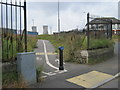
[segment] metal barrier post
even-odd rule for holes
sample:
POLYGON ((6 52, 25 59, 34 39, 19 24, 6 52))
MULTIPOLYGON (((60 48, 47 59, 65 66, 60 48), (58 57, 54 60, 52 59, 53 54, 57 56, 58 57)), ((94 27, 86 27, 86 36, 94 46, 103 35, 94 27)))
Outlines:
POLYGON ((63 63, 63 53, 64 47, 59 47, 59 58, 60 62, 59 60, 60 65, 59 63, 60 67, 59 65, 59 70, 64 70, 63 63))

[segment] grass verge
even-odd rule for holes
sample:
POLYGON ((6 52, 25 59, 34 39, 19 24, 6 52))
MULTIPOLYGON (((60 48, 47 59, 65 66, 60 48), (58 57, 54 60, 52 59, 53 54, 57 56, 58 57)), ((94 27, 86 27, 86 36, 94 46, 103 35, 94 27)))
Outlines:
MULTIPOLYGON (((64 46, 65 50, 64 48, 64 60, 68 62, 80 62, 78 61, 73 60, 76 58, 74 58, 75 56, 75 52, 79 50, 86 50, 87 48, 87 37, 85 35, 81 34, 77 34, 71 33, 73 34, 66 33, 68 34, 53 35, 39 35, 38 37, 39 39, 48 40, 55 46, 56 50, 57 53, 58 51, 58 47, 63 46, 64 46)), ((105 39, 107 38, 102 38, 98 39, 90 38, 90 44, 89 49, 93 50, 94 49, 105 48, 112 47, 114 45, 114 41, 113 40, 105 39)))

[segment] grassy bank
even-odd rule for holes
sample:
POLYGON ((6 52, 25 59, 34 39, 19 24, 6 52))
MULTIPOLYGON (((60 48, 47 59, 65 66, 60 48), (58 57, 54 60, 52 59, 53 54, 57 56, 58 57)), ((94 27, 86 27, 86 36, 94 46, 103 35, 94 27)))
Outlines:
MULTIPOLYGON (((2 62, 8 62, 13 60, 14 61, 16 57, 17 54, 16 53, 24 52, 25 44, 24 45, 24 40, 17 39, 17 43, 16 40, 16 38, 15 35, 12 43, 9 39, 8 41, 5 39, 4 38, 3 45, 3 49, 2 54, 3 52, 2 62), (13 55, 12 57, 12 53, 13 51, 13 55), (8 43, 8 48, 7 46, 8 43), (12 46, 13 44, 13 48, 12 46)), ((37 44, 37 37, 35 36, 28 36, 27 42, 27 46, 28 52, 31 52, 35 50, 33 49, 37 47, 36 42, 37 44)))
MULTIPOLYGON (((74 59, 75 53, 76 51, 81 50, 86 50, 87 48, 87 39, 85 35, 81 34, 82 35, 78 34, 74 34, 66 33, 68 34, 53 35, 39 35, 38 38, 41 39, 48 40, 55 46, 56 50, 57 53, 58 51, 58 47, 60 46, 64 46, 65 50, 64 48, 64 60, 70 62, 76 62, 74 59)), ((90 41, 90 49, 93 49, 104 48, 113 46, 114 43, 113 40, 109 40, 104 38, 98 39, 91 38, 90 41)))

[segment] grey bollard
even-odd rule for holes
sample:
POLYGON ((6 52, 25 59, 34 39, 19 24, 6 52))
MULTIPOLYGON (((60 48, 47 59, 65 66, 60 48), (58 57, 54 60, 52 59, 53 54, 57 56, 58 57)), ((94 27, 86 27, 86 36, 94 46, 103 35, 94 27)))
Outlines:
POLYGON ((36 70, 35 59, 36 57, 34 52, 26 52, 22 53, 18 53, 17 56, 17 70, 20 76, 21 75, 23 79, 24 81, 25 79, 25 81, 28 85, 33 84, 37 82, 36 79, 36 70))

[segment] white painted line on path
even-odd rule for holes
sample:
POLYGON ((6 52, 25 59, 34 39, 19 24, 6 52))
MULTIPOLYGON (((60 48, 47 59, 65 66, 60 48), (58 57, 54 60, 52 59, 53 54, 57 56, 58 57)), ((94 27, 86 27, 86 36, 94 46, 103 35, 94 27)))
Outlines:
POLYGON ((38 57, 36 57, 36 60, 40 60, 41 62, 42 58, 38 57))
POLYGON ((36 57, 36 60, 39 60, 39 57, 36 57))
POLYGON ((67 72, 66 68, 65 70, 57 70, 54 72, 58 73, 56 72, 61 73, 67 72))
POLYGON ((62 70, 64 71, 60 71, 57 73, 64 73, 68 71, 66 70, 62 70))
POLYGON ((60 68, 58 68, 54 66, 50 63, 48 58, 46 46, 44 41, 43 39, 44 50, 46 62, 49 66, 53 68, 58 70, 60 68))
POLYGON ((41 76, 42 78, 46 78, 48 76, 41 76))
POLYGON ((49 72, 49 73, 43 71, 42 73, 47 75, 50 76, 56 75, 56 73, 49 72))

